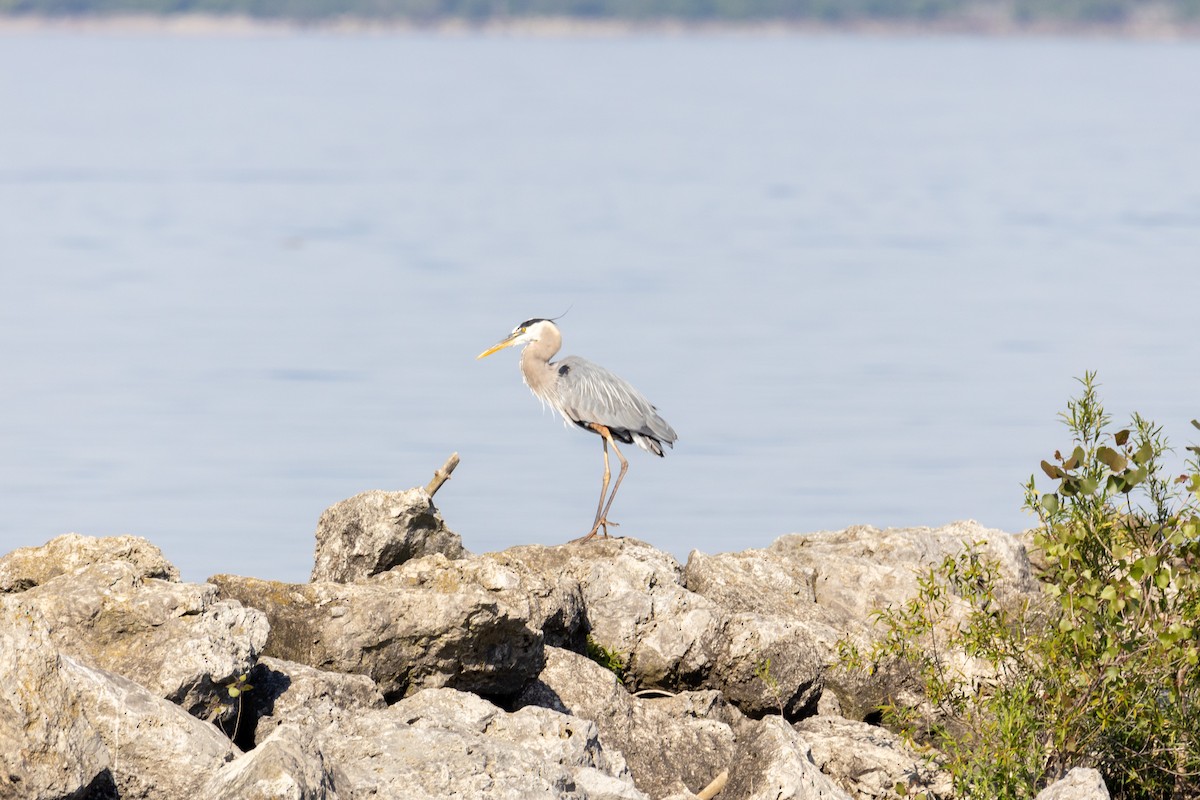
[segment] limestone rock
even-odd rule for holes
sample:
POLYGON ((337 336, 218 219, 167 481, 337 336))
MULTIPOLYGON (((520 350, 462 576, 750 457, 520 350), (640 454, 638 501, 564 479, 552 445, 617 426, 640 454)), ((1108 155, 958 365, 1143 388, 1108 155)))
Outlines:
MULTIPOLYGON (((1001 595, 1030 597, 1038 591, 1021 543, 1016 537, 969 522, 959 522, 939 528, 877 529, 862 525, 842 531, 783 536, 766 549, 716 555, 692 553, 684 572, 686 586, 731 613, 753 615, 741 628, 750 641, 740 644, 736 625, 724 639, 739 652, 723 657, 716 682, 748 713, 760 714, 762 681, 755 682, 751 668, 770 658, 770 672, 780 686, 797 690, 784 699, 784 715, 794 720, 811 712, 828 686, 837 697, 825 699, 826 706, 836 703, 846 715, 862 718, 888 697, 913 706, 921 701, 905 670, 884 669, 869 679, 826 668, 837 663, 836 644, 844 635, 865 646, 877 635, 871 620, 872 611, 904 602, 916 594, 918 574, 972 542, 1001 565, 1001 595)), ((963 664, 968 673, 977 665, 963 664)))
POLYGON ((813 712, 821 695, 825 670, 840 634, 814 599, 815 570, 769 551, 751 550, 738 553, 707 555, 693 550, 684 569, 684 581, 689 589, 709 599, 731 615, 725 627, 715 669, 716 681, 729 699, 753 717, 782 713, 791 720, 813 712), (768 668, 771 683, 755 673, 768 668))
POLYGON ((485 588, 494 596, 501 599, 528 623, 530 627, 542 631, 545 643, 555 646, 583 649, 586 638, 585 602, 580 584, 573 578, 551 571, 527 571, 522 562, 509 558, 507 551, 463 558, 451 561, 439 555, 426 558, 414 559, 378 578, 381 583, 398 584, 416 588, 444 583, 448 580, 476 584, 485 588))
POLYGON ((332 766, 327 763, 312 734, 289 723, 276 728, 251 751, 225 765, 212 776, 201 796, 209 800, 339 800, 332 766))
POLYGON ((817 611, 815 585, 817 572, 813 567, 771 550, 747 550, 739 552, 710 555, 695 551, 690 554, 684 570, 685 583, 688 589, 734 611, 771 615, 783 614, 800 619, 821 618, 817 611))
POLYGON ((383 708, 386 704, 375 682, 366 676, 320 670, 301 664, 263 656, 250 674, 249 682, 254 688, 245 694, 248 723, 254 728, 252 740, 259 746, 282 725, 302 722, 306 727, 323 728, 338 724, 345 716, 362 710, 383 708))
MULTIPOLYGON (((669 555, 630 538, 549 547, 528 546, 480 556, 415 550, 383 535, 356 551, 355 534, 391 513, 382 498, 375 513, 364 495, 343 509, 341 556, 331 543, 328 568, 340 578, 299 585, 221 575, 208 584, 184 584, 152 545, 129 537, 100 540, 69 536, 0 559, 0 799, 207 797, 216 800, 365 800, 380 797, 566 798, 572 800, 687 799, 727 769, 730 780, 718 799, 894 797, 897 781, 944 800, 950 791, 947 777, 881 729, 827 714, 787 725, 817 708, 855 717, 901 685, 873 675, 857 693, 833 682, 836 639, 845 634, 871 641, 870 611, 911 598, 919 572, 973 541, 1002 564, 1002 593, 1025 600, 1038 590, 1018 539, 968 522, 934 529, 877 530, 870 527, 784 538, 765 550, 710 556, 694 552, 684 568, 669 555), (628 661, 625 681, 579 654, 588 633, 628 661), (253 688, 232 703, 224 685, 245 675, 253 688), (675 696, 633 696, 634 687, 664 687, 675 696), (214 727, 167 700, 203 717, 225 710, 214 727)), ((1041 800, 1108 797, 1098 775, 1078 770, 1042 793, 1041 800)))
POLYGON ((367 711, 346 720, 338 735, 327 737, 323 752, 342 770, 343 780, 337 783, 341 800, 381 797, 487 797, 493 800, 525 800, 529 798, 560 798, 564 800, 647 800, 620 767, 611 761, 598 743, 596 726, 590 722, 542 708, 528 707, 509 714, 474 695, 449 689, 424 689, 387 709, 367 711))
POLYGON ((513 695, 538 673, 542 665, 543 634, 527 624, 527 609, 515 608, 494 585, 481 581, 481 573, 458 569, 443 556, 429 556, 441 566, 426 573, 390 571, 355 583, 290 584, 226 575, 212 577, 223 596, 262 608, 270 619, 270 634, 263 654, 325 670, 367 675, 377 683, 385 698, 393 700, 422 688, 450 686, 488 696, 513 695))
POLYGON ((720 690, 745 713, 755 717, 776 712, 780 704, 793 719, 814 708, 821 691, 821 677, 825 667, 824 651, 814 645, 810 631, 803 625, 777 614, 739 613, 743 610, 691 591, 683 585, 684 569, 669 555, 634 539, 611 539, 549 547, 517 547, 498 554, 522 570, 541 575, 564 575, 580 583, 592 637, 601 645, 622 655, 631 685, 683 690, 712 688, 720 690), (758 665, 769 658, 779 694, 754 673, 758 665))
POLYGON ((320 517, 316 533, 316 549, 311 581, 348 582, 383 572, 410 559, 437 553, 456 559, 464 554, 461 537, 448 529, 429 495, 421 487, 401 492, 375 490, 362 493, 331 506, 320 517))
POLYGON ((135 574, 143 578, 158 578, 170 581, 179 581, 179 571, 164 558, 159 548, 142 538, 129 536, 99 538, 70 533, 57 537, 43 546, 20 548, 0 558, 0 593, 23 591, 46 582, 57 576, 71 573, 80 568, 94 564, 122 561, 133 565, 135 574))
POLYGON ((950 775, 926 758, 909 749, 898 736, 882 728, 838 717, 816 716, 798 722, 793 727, 810 746, 814 763, 830 778, 854 797, 871 798, 900 798, 895 789, 897 782, 907 786, 907 798, 923 793, 933 800, 952 798, 953 789, 950 775))
MULTIPOLYGON (((685 787, 696 793, 708 786, 724 772, 737 768, 735 761, 738 739, 744 726, 756 724, 746 718, 716 690, 703 690, 662 697, 651 696, 641 699, 643 712, 635 716, 635 726, 653 732, 656 727, 678 744, 678 751, 670 754, 657 752, 652 737, 639 732, 640 744, 651 758, 669 759, 679 766, 680 780, 685 787)), ((645 760, 645 753, 636 760, 645 760)))
POLYGON ((64 656, 64 668, 80 699, 84 714, 101 736, 111 756, 111 774, 121 800, 154 800, 165 797, 198 797, 213 773, 235 757, 237 750, 226 736, 213 725, 190 715, 181 708, 123 677, 64 656))
POLYGON ((1070 770, 1066 776, 1042 790, 1034 800, 1109 800, 1110 795, 1102 775, 1095 769, 1078 767, 1070 770))
POLYGON ((637 540, 613 538, 553 547, 530 546, 511 548, 503 554, 510 562, 535 573, 565 575, 577 581, 581 587, 591 634, 598 643, 625 656, 629 675, 640 685, 674 688, 701 688, 712 669, 719 649, 726 615, 708 599, 688 591, 682 584, 682 569, 672 556, 637 540))
POLYGON ((77 692, 63 658, 52 643, 41 615, 17 598, 0 597, 0 698, 0 797, 28 800, 52 800, 83 795, 88 788, 97 789, 106 782, 111 787, 111 768, 113 760, 100 735, 85 713, 85 705, 77 692))
POLYGON ((849 800, 850 796, 835 784, 813 763, 811 749, 801 736, 787 725, 780 717, 768 717, 747 725, 739 739, 729 783, 719 797, 723 800, 849 800))
POLYGON ((739 613, 731 616, 722 629, 721 647, 706 685, 718 687, 727 699, 748 715, 757 718, 770 714, 782 714, 791 720, 814 712, 824 684, 824 675, 828 658, 812 635, 808 626, 784 616, 739 613))
POLYGON ((938 528, 902 528, 881 530, 868 526, 856 526, 840 531, 782 536, 769 547, 770 551, 792 561, 796 566, 811 568, 814 574, 813 590, 816 603, 832 614, 835 621, 868 619, 871 612, 890 603, 902 602, 916 593, 918 571, 938 564, 945 556, 961 552, 966 544, 978 543, 981 553, 1000 562, 1002 589, 1019 593, 1033 591, 1037 588, 1025 550, 1018 537, 998 530, 985 528, 974 521, 960 521, 938 528))
POLYGON ((612 672, 581 655, 557 648, 547 648, 546 668, 517 700, 517 705, 533 705, 559 710, 596 723, 601 741, 608 753, 622 752, 638 789, 654 797, 700 790, 730 764, 736 742, 732 724, 741 717, 736 709, 721 701, 717 692, 687 692, 672 698, 645 700, 630 696, 612 672))
POLYGON ((160 697, 177 702, 194 715, 207 716, 225 696, 222 684, 249 671, 267 639, 268 628, 265 614, 237 603, 218 599, 215 585, 180 583, 146 577, 133 562, 120 560, 96 563, 52 578, 19 596, 46 619, 52 639, 61 650, 89 664, 120 674, 138 683, 160 697))

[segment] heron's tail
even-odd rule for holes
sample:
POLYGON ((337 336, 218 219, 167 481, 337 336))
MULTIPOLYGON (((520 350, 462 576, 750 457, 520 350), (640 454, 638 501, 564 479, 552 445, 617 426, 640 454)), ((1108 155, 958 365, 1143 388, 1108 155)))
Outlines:
MULTIPOLYGON (((637 446, 644 450, 660 457, 664 456, 662 445, 664 443, 655 438, 637 433, 631 433, 632 437, 637 446)), ((672 440, 665 440, 665 445, 673 447, 672 440)))

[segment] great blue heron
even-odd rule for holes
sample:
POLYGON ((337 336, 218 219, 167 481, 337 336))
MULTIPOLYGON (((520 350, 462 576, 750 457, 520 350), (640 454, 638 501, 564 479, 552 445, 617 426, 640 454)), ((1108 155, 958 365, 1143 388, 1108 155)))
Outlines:
POLYGON ((559 412, 566 421, 601 436, 604 456, 604 471, 601 494, 593 527, 581 540, 591 539, 601 528, 607 538, 609 525, 618 525, 605 519, 628 468, 628 462, 617 447, 615 442, 636 443, 641 449, 662 457, 664 444, 671 448, 677 437, 675 432, 645 397, 626 381, 602 367, 579 357, 568 356, 556 362, 549 361, 560 350, 562 338, 558 328, 551 320, 536 318, 523 321, 504 339, 477 356, 481 359, 509 346, 524 345, 520 361, 524 381, 536 397, 559 412), (606 504, 610 474, 608 454, 609 444, 621 462, 621 469, 606 504))

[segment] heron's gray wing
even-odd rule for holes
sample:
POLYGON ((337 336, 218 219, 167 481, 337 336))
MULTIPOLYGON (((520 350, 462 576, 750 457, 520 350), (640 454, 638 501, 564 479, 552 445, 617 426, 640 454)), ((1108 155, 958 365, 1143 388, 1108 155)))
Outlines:
POLYGON ((556 391, 562 413, 573 421, 582 423, 593 422, 617 430, 650 437, 670 445, 677 439, 675 432, 643 395, 628 382, 601 366, 576 356, 569 356, 551 365, 558 373, 556 391))

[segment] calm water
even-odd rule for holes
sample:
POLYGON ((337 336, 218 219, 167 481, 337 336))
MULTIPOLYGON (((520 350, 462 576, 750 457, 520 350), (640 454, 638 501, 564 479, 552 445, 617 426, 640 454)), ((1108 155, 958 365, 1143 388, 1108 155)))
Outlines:
POLYGON ((648 394, 681 437, 663 462, 630 447, 631 471, 613 512, 623 531, 677 553, 762 547, 781 534, 857 525, 935 525, 966 517, 1012 531, 1027 527, 1019 484, 1067 437, 1055 418, 1083 370, 1098 369, 1110 409, 1121 418, 1134 409, 1159 420, 1182 447, 1200 410, 1196 324, 1200 290, 1200 43, 806 37, 590 38, 273 36, 216 38, 15 33, 0 38, 0 552, 67 533, 146 535, 193 581, 219 571, 303 581, 310 567, 315 521, 326 505, 366 489, 420 486, 453 450, 463 463, 436 499, 449 523, 475 552, 576 537, 589 528, 601 479, 600 440, 563 426, 521 386, 514 352, 473 360, 523 318, 563 313, 564 350, 607 364, 648 394))

